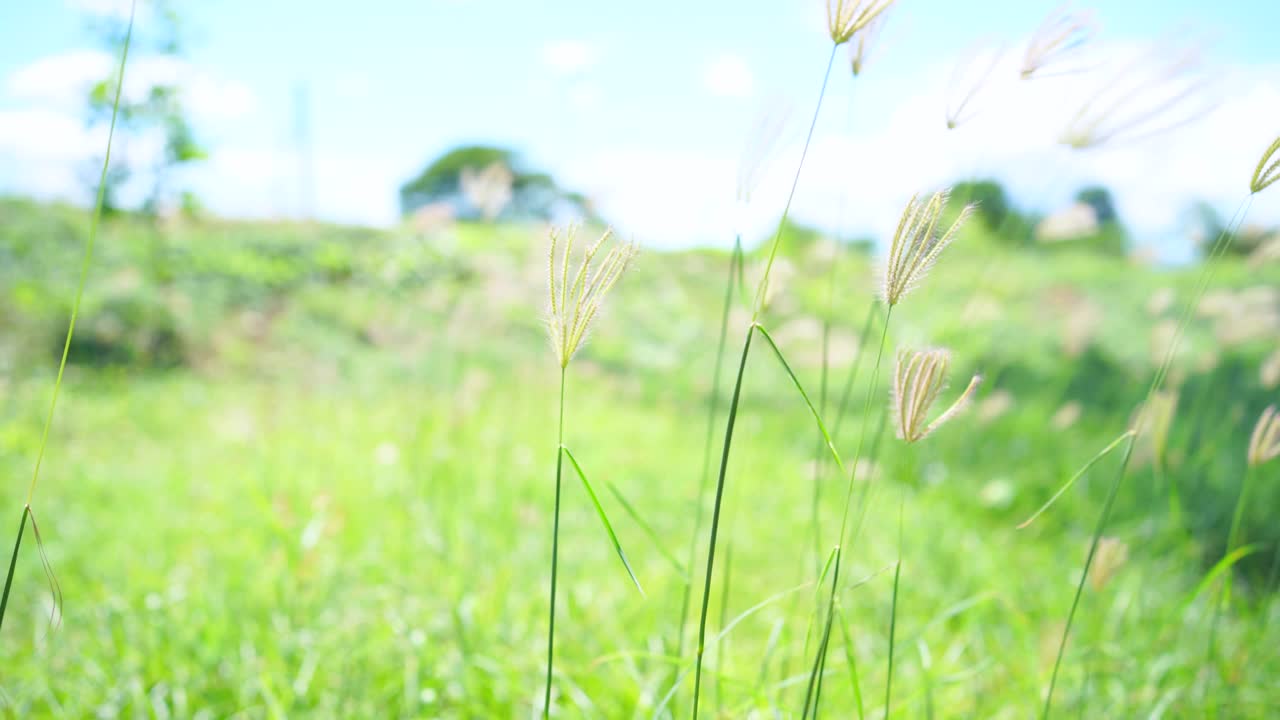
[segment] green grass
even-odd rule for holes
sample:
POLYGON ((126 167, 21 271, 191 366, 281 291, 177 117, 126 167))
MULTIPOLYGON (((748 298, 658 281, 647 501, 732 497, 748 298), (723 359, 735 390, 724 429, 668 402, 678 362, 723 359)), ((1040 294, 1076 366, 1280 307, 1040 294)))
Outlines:
MULTIPOLYGON (((424 242, 398 234, 326 226, 190 224, 159 234, 127 217, 105 223, 77 337, 63 390, 35 505, 50 560, 65 593, 65 616, 49 630, 49 590, 34 546, 24 546, 0 643, 0 711, 7 717, 529 717, 542 705, 557 367, 542 330, 545 239, 532 228, 464 226, 424 242)), ((840 613, 821 693, 824 717, 853 715, 852 660, 867 718, 882 713, 901 497, 905 499, 894 647, 893 717, 1027 717, 1038 711, 1089 540, 1120 458, 1106 455, 1027 530, 1015 529, 1124 428, 1151 375, 1149 296, 1167 286, 1188 301, 1198 269, 1163 271, 1087 254, 1002 250, 974 232, 958 241, 917 295, 895 312, 888 346, 942 344, 955 350, 955 378, 980 370, 988 376, 977 407, 909 450, 887 435, 877 455, 878 480, 862 535, 843 560, 840 613), (1066 287, 1104 307, 1093 348, 1075 359, 1060 351, 1063 310, 1050 301, 1066 287), (1014 397, 1006 414, 983 421, 980 400, 1000 388, 1014 397), (1082 403, 1081 420, 1059 431, 1048 420, 1069 399, 1082 403), (975 285, 994 258, 1000 272, 975 285)), ((635 592, 580 482, 564 483, 556 661, 561 717, 648 718, 693 657, 667 658, 686 582, 669 558, 682 558, 693 530, 710 378, 723 298, 727 253, 645 253, 617 288, 575 364, 566 444, 587 471, 646 595, 635 592), (649 527, 636 524, 608 486, 613 485, 649 527)), ((1268 512, 1279 498, 1276 463, 1258 468, 1238 544, 1264 548, 1243 558, 1215 639, 1216 668, 1204 661, 1216 592, 1200 583, 1223 556, 1253 419, 1277 395, 1258 386, 1257 364, 1276 338, 1225 347, 1198 316, 1174 368, 1183 389, 1164 474, 1179 483, 1185 519, 1171 523, 1166 489, 1137 454, 1106 532, 1130 544, 1130 560, 1100 592, 1086 585, 1054 697, 1054 717, 1204 717, 1265 717, 1280 704, 1280 608, 1261 589, 1279 533, 1268 512), (1196 369, 1210 350, 1220 357, 1213 370, 1196 369)), ((812 656, 805 633, 827 593, 812 586, 813 417, 783 367, 764 351, 748 366, 726 493, 722 547, 732 546, 732 577, 723 613, 718 578, 709 617, 741 618, 717 655, 718 620, 708 626, 707 687, 718 687, 723 717, 799 715, 812 656)), ((86 217, 71 209, 2 201, 0 215, 0 497, 5 527, 16 526, 48 399, 86 217)), ((842 378, 853 358, 837 348, 860 334, 873 288, 869 259, 852 255, 829 318, 825 267, 813 247, 783 243, 779 293, 764 322, 807 390, 818 389, 823 320, 831 320, 833 378, 842 378)), ((1224 260, 1214 288, 1277 285, 1277 271, 1224 260)), ((838 528, 845 480, 825 472, 822 527, 838 528)), ((851 414, 835 445, 849 459, 862 418, 851 414)), ((671 708, 683 718, 692 680, 688 675, 671 708)), ((749 309, 737 306, 729 333, 745 332, 749 309)), ((864 379, 848 407, 863 407, 864 379)))

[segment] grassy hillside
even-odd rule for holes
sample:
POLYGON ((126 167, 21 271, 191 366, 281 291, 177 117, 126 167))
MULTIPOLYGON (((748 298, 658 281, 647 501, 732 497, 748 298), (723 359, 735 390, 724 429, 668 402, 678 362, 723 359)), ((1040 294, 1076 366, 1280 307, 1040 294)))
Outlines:
MULTIPOLYGON (((530 717, 541 701, 555 448, 556 364, 544 333, 546 238, 540 227, 461 225, 429 235, 312 225, 213 222, 159 227, 121 216, 104 227, 34 508, 49 560, 66 600, 51 630, 51 597, 38 554, 25 544, 0 640, 0 706, 7 717, 530 717)), ((1063 624, 1118 457, 1107 456, 1029 529, 1015 528, 1129 424, 1183 307, 1193 299, 1201 267, 1162 269, 1066 248, 1005 249, 974 229, 947 252, 926 285, 894 314, 888 347, 943 345, 955 351, 952 398, 975 371, 986 377, 974 408, 919 445, 885 437, 866 476, 867 524, 846 557, 839 645, 828 662, 822 705, 834 717, 878 717, 883 706, 894 564, 903 530, 893 689, 894 717, 1026 717, 1038 712, 1063 624)), ((1057 717, 1267 717, 1280 703, 1280 605, 1273 601, 1280 463, 1259 466, 1244 526, 1252 552, 1237 565, 1233 603, 1216 630, 1217 660, 1205 660, 1222 556, 1254 420, 1279 395, 1261 369, 1277 347, 1280 268, 1220 261, 1172 369, 1178 405, 1164 443, 1141 439, 1107 534, 1128 547, 1106 583, 1087 584, 1056 693, 1057 717)), ((620 566, 577 479, 567 478, 562 525, 557 663, 561 717, 652 717, 692 660, 690 624, 681 658, 673 656, 701 475, 715 344, 729 258, 724 252, 642 252, 569 372, 568 444, 593 480, 646 593, 639 595, 620 566)), ((815 471, 817 428, 780 365, 761 347, 750 357, 726 495, 710 629, 732 628, 709 649, 705 703, 722 717, 798 717, 813 647, 814 580, 835 539, 846 483, 827 462, 815 471)), ((75 209, 4 200, 0 212, 0 503, 16 526, 36 453, 78 269, 87 217, 75 209)), ((875 289, 874 258, 820 241, 785 243, 764 322, 817 402, 825 334, 830 362, 825 415, 841 453, 851 457, 864 419, 873 431, 888 407, 887 372, 882 372, 869 419, 860 417, 871 357, 865 358, 845 415, 836 411, 875 289)), ((742 336, 763 258, 751 254, 731 318, 730 343, 742 336)), ((669 707, 684 718, 691 689, 682 683, 669 707)), ((691 576, 699 586, 706 547, 705 522, 691 576)))

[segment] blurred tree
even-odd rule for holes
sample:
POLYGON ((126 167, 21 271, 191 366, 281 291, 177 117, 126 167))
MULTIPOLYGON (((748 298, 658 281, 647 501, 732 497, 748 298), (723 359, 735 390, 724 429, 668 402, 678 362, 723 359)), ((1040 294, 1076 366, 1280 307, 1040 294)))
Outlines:
POLYGON ((1100 186, 1089 186, 1078 191, 1075 198, 1076 202, 1090 206, 1094 211, 1096 219, 1100 226, 1110 223, 1118 223, 1118 216, 1111 193, 1107 188, 1100 186))
POLYGON ((582 220, 598 220, 589 200, 582 194, 561 188, 550 174, 528 167, 514 150, 486 145, 465 145, 451 149, 430 163, 418 176, 400 187, 400 205, 402 214, 406 216, 427 205, 442 204, 452 207, 457 217, 504 217, 516 219, 532 218, 548 220, 565 213, 577 215, 582 220), (495 195, 503 199, 502 203, 491 202, 495 195), (505 188, 496 187, 500 183, 505 184, 505 188))
POLYGON ((1006 191, 1000 183, 994 180, 962 181, 953 187, 951 201, 957 208, 965 204, 976 203, 976 215, 985 225, 988 231, 994 232, 1002 228, 1011 210, 1006 191))
MULTIPOLYGON (((148 177, 150 185, 141 210, 154 217, 168 207, 193 213, 200 205, 190 190, 174 193, 172 187, 174 172, 183 166, 205 159, 207 154, 196 138, 186 113, 177 79, 183 48, 180 17, 168 0, 140 0, 139 6, 146 6, 150 21, 146 35, 134 32, 131 51, 135 58, 144 54, 158 61, 155 67, 170 68, 169 77, 158 79, 140 93, 130 92, 129 75, 126 73, 126 92, 121 94, 116 133, 117 146, 106 181, 103 211, 114 212, 120 208, 119 190, 139 169, 128 165, 125 145, 158 135, 161 148, 148 177)), ((90 89, 88 96, 88 120, 92 126, 110 122, 115 99, 117 74, 113 64, 113 71, 90 89)), ((127 20, 113 16, 95 17, 90 26, 114 59, 121 55, 128 30, 127 20)), ((96 171, 86 173, 92 192, 97 192, 98 175, 96 171)), ((90 167, 100 168, 103 160, 96 158, 90 167)))
POLYGON ((1127 251, 1129 244, 1128 232, 1120 220, 1111 192, 1105 186, 1086 186, 1077 192, 1075 199, 1078 204, 1092 208, 1096 220, 1097 226, 1095 231, 1079 239, 1077 244, 1103 254, 1118 256, 1123 256, 1127 251))
POLYGON ((975 215, 988 236, 1000 243, 1008 245, 1027 245, 1033 240, 1035 220, 1018 211, 1012 204, 1005 189, 998 181, 991 179, 959 182, 953 188, 947 213, 948 221, 958 213, 965 204, 976 204, 975 215))

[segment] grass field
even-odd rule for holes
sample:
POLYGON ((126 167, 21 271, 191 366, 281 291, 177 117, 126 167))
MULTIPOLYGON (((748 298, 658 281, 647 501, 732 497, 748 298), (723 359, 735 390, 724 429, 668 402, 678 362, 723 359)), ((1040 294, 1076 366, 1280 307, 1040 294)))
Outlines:
MULTIPOLYGON (((28 534, 0 640, 0 704, 6 717, 244 718, 323 717, 531 717, 540 712, 545 650, 558 368, 543 332, 546 234, 537 227, 460 225, 432 236, 324 226, 205 223, 163 228, 121 216, 105 227, 33 511, 66 603, 52 628, 50 588, 28 534)), ((974 224, 893 320, 888 347, 943 345, 955 351, 953 398, 972 371, 986 376, 973 408, 924 442, 907 446, 887 434, 858 488, 867 488, 867 524, 845 558, 839 627, 821 698, 829 717, 879 717, 883 710, 894 565, 902 536, 892 716, 1024 718, 1037 714, 1098 515, 1120 460, 1108 454, 1029 529, 1015 528, 1130 424, 1178 312, 1193 299, 1200 266, 1169 270, 1069 249, 1001 248, 974 224)), ((1210 620, 1225 574, 1211 572, 1222 557, 1254 420, 1277 395, 1259 371, 1276 346, 1277 269, 1230 258, 1215 264, 1212 285, 1173 364, 1178 406, 1164 443, 1141 437, 1106 535, 1126 544, 1127 560, 1086 586, 1055 693, 1055 717, 1268 718, 1280 707, 1280 605, 1274 601, 1278 464, 1257 466, 1232 601, 1216 631, 1216 656, 1209 661, 1210 620)), ((642 253, 569 370, 566 441, 593 482, 645 591, 639 594, 616 559, 580 482, 566 475, 561 544, 556 690, 560 717, 685 717, 695 620, 685 627, 684 657, 673 657, 702 467, 708 398, 728 254, 695 251, 642 253), (654 535, 627 513, 611 483, 654 535)), ((710 635, 703 704, 718 717, 800 717, 821 597, 814 584, 838 527, 845 481, 823 462, 817 530, 812 522, 817 428, 779 363, 763 349, 751 355, 726 488, 710 635)), ((71 208, 0 202, 0 507, 16 527, 40 436, 87 218, 71 208)), ((816 400, 828 324, 828 419, 847 458, 865 420, 873 432, 888 406, 887 363, 867 417, 860 417, 869 357, 841 420, 835 410, 874 291, 873 260, 856 248, 787 240, 764 322, 816 400), (826 296, 832 251, 840 269, 833 303, 826 296)), ((764 257, 752 252, 730 322, 731 362, 764 257)), ((700 587, 706 522, 690 576, 700 587)))

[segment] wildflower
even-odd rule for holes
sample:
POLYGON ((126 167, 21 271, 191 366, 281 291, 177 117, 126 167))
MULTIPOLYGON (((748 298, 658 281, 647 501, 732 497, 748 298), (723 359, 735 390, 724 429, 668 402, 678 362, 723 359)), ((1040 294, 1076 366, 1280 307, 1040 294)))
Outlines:
POLYGON ((593 267, 593 262, 603 246, 612 236, 612 230, 606 230, 598 240, 586 250, 576 274, 570 279, 569 265, 576 229, 571 225, 565 233, 564 249, 557 274, 557 249, 560 231, 554 227, 550 232, 550 247, 548 260, 550 305, 548 322, 550 338, 561 368, 565 368, 580 346, 606 295, 626 269, 638 250, 633 243, 616 243, 598 264, 593 267))
POLYGON ((827 0, 827 24, 830 37, 837 46, 849 41, 854 35, 867 26, 892 5, 897 0, 827 0))
POLYGON ((942 213, 948 204, 949 190, 936 193, 926 202, 921 202, 918 195, 913 197, 904 210, 891 244, 883 279, 883 296, 889 306, 894 306, 923 279, 942 252, 954 239, 960 228, 972 212, 975 206, 971 204, 965 206, 947 231, 939 236, 938 226, 942 213))
POLYGON ((1172 288, 1165 287, 1158 290, 1150 296, 1147 306, 1148 313, 1153 316, 1158 316, 1162 315, 1173 306, 1176 299, 1176 296, 1172 288))
POLYGON ((997 389, 986 396, 977 406, 976 410, 979 421, 983 423, 989 423, 998 419, 1009 411, 1014 406, 1012 393, 1004 389, 997 389))
MULTIPOLYGON (((1031 38, 1023 62, 1020 74, 1024 80, 1038 75, 1043 76, 1046 68, 1058 65, 1070 60, 1080 49, 1091 41, 1098 29, 1091 12, 1073 12, 1069 3, 1060 6, 1051 13, 1031 38)), ((1070 72, 1069 68, 1058 72, 1070 72)))
POLYGON ((1057 430, 1064 430, 1075 424, 1080 418, 1082 414, 1082 405, 1077 401, 1072 400, 1067 402, 1058 409, 1050 419, 1050 425, 1057 430))
POLYGON ((1280 384, 1280 347, 1263 361, 1260 370, 1260 380, 1263 387, 1269 390, 1274 388, 1280 384))
POLYGON ((1062 343, 1064 352, 1070 357, 1079 357, 1092 343, 1102 322, 1103 312, 1097 304, 1087 298, 1083 298, 1082 302, 1068 310, 1062 326, 1062 343))
POLYGON ((1275 157, 1280 150, 1280 138, 1277 138, 1260 159, 1259 163, 1251 180, 1250 187, 1252 193, 1256 194, 1280 179, 1280 157, 1275 157), (1271 159, 1270 165, 1266 164, 1271 159))
POLYGON ((1280 416, 1275 405, 1271 405, 1264 410, 1253 430, 1250 440, 1247 455, 1247 461, 1250 466, 1260 465, 1280 456, 1280 416))
POLYGON ((1099 539, 1091 574, 1088 579, 1094 591, 1101 591, 1110 581, 1121 567, 1127 562, 1129 551, 1127 544, 1117 538, 1109 537, 1104 537, 1099 539))
POLYGON ((926 416, 946 385, 951 358, 947 350, 936 349, 924 351, 899 351, 892 389, 892 399, 897 436, 908 443, 920 441, 964 409, 980 382, 982 377, 975 375, 964 392, 941 414, 931 422, 926 422, 926 416))
POLYGON ((1063 143, 1077 149, 1085 149, 1119 141, 1132 140, 1170 130, 1199 118, 1209 107, 1201 96, 1208 83, 1201 71, 1198 57, 1193 51, 1173 52, 1158 47, 1128 64, 1090 97, 1068 124, 1062 138, 1063 143))

